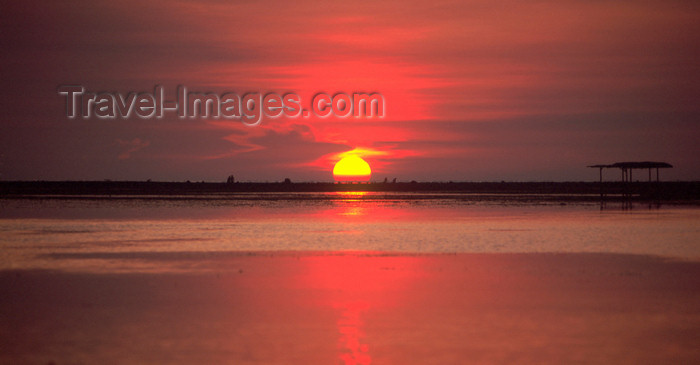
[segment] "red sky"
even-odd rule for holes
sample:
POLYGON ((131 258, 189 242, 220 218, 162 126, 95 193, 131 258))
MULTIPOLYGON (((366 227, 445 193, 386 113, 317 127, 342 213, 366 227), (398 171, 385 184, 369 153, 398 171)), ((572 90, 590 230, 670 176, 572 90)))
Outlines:
POLYGON ((243 181, 331 181, 333 163, 344 151, 359 150, 374 169, 373 180, 390 179, 428 181, 490 181, 595 180, 599 176, 585 165, 626 161, 666 161, 676 166, 661 176, 667 179, 700 179, 700 45, 700 3, 693 1, 361 1, 357 2, 267 1, 241 3, 226 1, 99 1, 3 3, 0 63, 1 67, 0 170, 1 180, 191 180, 224 181, 230 174, 243 181), (177 85, 186 85, 190 90, 218 92, 296 92, 307 101, 315 92, 380 92, 386 99, 386 116, 382 119, 295 118, 264 119, 258 127, 247 127, 236 121, 193 119, 66 119, 64 100, 57 92, 58 85, 79 84, 93 91, 129 92, 151 91, 157 83, 173 94, 177 85))

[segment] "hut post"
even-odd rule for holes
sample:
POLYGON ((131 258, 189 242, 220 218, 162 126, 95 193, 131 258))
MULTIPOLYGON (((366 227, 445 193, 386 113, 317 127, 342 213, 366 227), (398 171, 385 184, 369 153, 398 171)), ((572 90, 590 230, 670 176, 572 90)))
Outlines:
POLYGON ((603 187, 603 178, 602 176, 603 166, 599 167, 599 180, 600 196, 602 200, 604 198, 603 187))

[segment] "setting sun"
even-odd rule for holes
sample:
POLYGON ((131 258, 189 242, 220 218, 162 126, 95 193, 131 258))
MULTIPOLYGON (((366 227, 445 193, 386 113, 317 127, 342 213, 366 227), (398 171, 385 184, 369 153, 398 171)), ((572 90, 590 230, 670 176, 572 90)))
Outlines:
POLYGON ((370 180, 371 174, 371 170, 368 163, 360 157, 352 155, 343 158, 335 164, 333 171, 333 175, 336 182, 343 182, 360 181, 365 182, 370 180))

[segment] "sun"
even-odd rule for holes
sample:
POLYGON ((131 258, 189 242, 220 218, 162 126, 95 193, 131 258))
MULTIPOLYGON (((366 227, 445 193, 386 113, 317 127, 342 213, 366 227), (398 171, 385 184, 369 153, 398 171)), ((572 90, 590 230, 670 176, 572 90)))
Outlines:
POLYGON ((336 182, 366 182, 370 180, 371 174, 371 170, 369 165, 366 161, 359 157, 354 155, 351 155, 343 158, 336 163, 333 169, 333 175, 336 182))

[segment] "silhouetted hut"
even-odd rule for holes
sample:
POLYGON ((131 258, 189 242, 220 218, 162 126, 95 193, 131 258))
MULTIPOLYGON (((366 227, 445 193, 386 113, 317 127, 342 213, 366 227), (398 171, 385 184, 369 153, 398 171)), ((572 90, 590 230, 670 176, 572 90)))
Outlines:
POLYGON ((618 168, 621 170, 622 178, 621 182, 632 182, 632 169, 648 169, 648 178, 650 183, 652 180, 652 169, 656 169, 656 181, 659 182, 659 168, 673 168, 671 164, 664 162, 653 162, 645 161, 643 162, 620 162, 608 165, 592 165, 587 167, 592 168, 599 168, 600 181, 602 184, 602 172, 604 168, 618 168))
MULTIPOLYGON (((642 162, 621 162, 605 165, 592 165, 587 167, 592 168, 599 168, 600 194, 602 199, 605 195, 603 189, 603 169, 608 168, 617 168, 621 170, 621 180, 623 183, 632 182, 632 170, 637 169, 648 169, 648 180, 650 184, 652 181, 652 169, 656 169, 656 182, 659 183, 659 169, 664 168, 673 168, 671 164, 664 162, 655 162, 646 161, 642 162)), ((624 184, 623 193, 626 197, 631 195, 631 191, 627 184, 624 184)))

